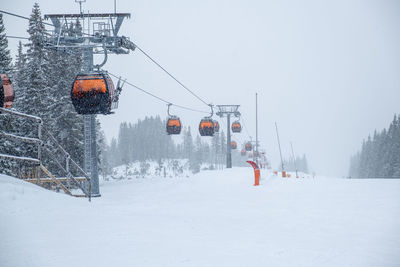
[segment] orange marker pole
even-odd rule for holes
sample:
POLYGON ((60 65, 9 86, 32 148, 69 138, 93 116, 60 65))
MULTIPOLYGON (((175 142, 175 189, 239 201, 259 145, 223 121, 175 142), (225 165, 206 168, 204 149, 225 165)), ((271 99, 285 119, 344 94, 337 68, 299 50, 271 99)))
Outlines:
POLYGON ((260 176, 260 170, 257 164, 253 161, 245 161, 248 163, 252 166, 254 170, 255 180, 254 186, 259 186, 260 176))

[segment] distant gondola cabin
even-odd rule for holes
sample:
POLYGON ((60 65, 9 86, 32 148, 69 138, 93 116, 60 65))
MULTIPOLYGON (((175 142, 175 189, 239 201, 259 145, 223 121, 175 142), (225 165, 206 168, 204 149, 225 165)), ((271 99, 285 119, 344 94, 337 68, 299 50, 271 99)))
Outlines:
POLYGON ((252 149, 252 144, 249 142, 248 141, 245 145, 245 150, 247 151, 251 151, 252 149))
POLYGON ((181 122, 179 118, 175 116, 172 116, 168 118, 166 128, 168 134, 172 135, 176 134, 180 134, 182 127, 182 126, 181 122))
POLYGON ((5 73, 0 73, 1 80, 0 87, 0 107, 5 108, 11 108, 14 100, 14 92, 11 80, 10 79, 5 73))
POLYGON ((72 87, 71 96, 72 102, 78 114, 110 114, 112 109, 114 108, 114 96, 115 88, 112 80, 109 75, 105 72, 94 72, 87 74, 78 74, 76 77, 72 87))
POLYGON ((232 131, 232 132, 236 133, 240 133, 241 131, 241 125, 239 121, 234 121, 236 122, 233 122, 231 127, 232 131))
POLYGON ((246 156, 247 153, 245 149, 242 149, 241 152, 241 156, 246 156))
POLYGON ((237 143, 235 141, 231 141, 231 149, 236 149, 237 147, 237 143))
POLYGON ((203 118, 200 123, 199 126, 199 132, 201 136, 213 136, 215 131, 214 128, 214 122, 212 119, 208 118, 203 118))

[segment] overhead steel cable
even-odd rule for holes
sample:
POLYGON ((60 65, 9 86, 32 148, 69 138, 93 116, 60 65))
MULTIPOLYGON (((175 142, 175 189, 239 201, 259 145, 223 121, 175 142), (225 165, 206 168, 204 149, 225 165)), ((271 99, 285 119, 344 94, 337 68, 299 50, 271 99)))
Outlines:
MULTIPOLYGON (((24 19, 29 20, 30 20, 30 18, 23 16, 13 13, 2 10, 0 10, 0 13, 2 13, 13 16, 24 19)), ((55 27, 53 24, 42 21, 43 24, 55 27)))
MULTIPOLYGON (((140 87, 125 80, 124 81, 125 83, 141 91, 146 94, 151 96, 167 104, 170 104, 176 107, 187 110, 195 112, 204 113, 210 113, 205 111, 195 109, 180 105, 176 104, 175 104, 149 92, 140 87)), ((108 72, 109 74, 115 78, 119 79, 121 78, 112 73, 108 72)))
POLYGON ((14 36, 6 35, 6 38, 20 39, 24 39, 29 40, 29 38, 28 37, 24 37, 14 36))
MULTIPOLYGON (((0 10, 0 13, 2 13, 13 16, 27 20, 30 20, 30 18, 23 16, 13 13, 2 10, 0 10)), ((50 23, 44 22, 42 18, 42 22, 45 26, 46 25, 54 27, 56 26, 50 23)), ((82 32, 81 34, 89 36, 94 36, 94 35, 82 32)), ((16 38, 14 37, 9 37, 12 38, 16 38)), ((23 39, 25 38, 21 38, 19 39, 23 39)), ((46 32, 48 31, 47 29, 46 32)))
POLYGON ((200 101, 206 105, 209 106, 209 103, 208 103, 201 98, 180 81, 160 64, 147 53, 142 49, 135 43, 136 48, 140 51, 155 64, 161 69, 169 76, 173 79, 185 89, 189 92, 200 101))
POLYGON ((251 137, 251 136, 248 130, 244 121, 244 119, 242 115, 241 116, 241 120, 244 126, 244 130, 245 129, 247 134, 250 139, 251 137))

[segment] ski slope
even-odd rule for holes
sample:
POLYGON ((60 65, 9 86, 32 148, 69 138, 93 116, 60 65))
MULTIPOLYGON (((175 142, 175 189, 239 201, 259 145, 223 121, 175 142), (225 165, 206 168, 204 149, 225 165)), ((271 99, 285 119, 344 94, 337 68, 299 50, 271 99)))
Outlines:
POLYGON ((102 197, 88 201, 49 191, 7 176, 0 176, 0 266, 219 266, 400 266, 400 180, 371 179, 357 180, 326 178, 285 179, 263 172, 260 187, 253 187, 253 172, 251 168, 235 168, 230 170, 206 171, 189 177, 136 179, 102 182, 101 187, 102 197))

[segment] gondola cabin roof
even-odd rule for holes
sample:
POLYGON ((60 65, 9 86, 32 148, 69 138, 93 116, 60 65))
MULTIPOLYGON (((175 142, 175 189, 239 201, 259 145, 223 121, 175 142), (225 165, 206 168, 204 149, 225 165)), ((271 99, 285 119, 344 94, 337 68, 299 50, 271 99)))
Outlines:
POLYGON ((170 126, 177 126, 181 127, 181 122, 179 118, 175 117, 176 118, 169 118, 167 122, 167 125, 170 126))

